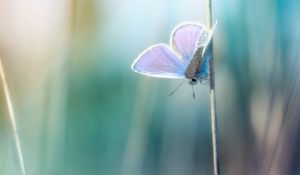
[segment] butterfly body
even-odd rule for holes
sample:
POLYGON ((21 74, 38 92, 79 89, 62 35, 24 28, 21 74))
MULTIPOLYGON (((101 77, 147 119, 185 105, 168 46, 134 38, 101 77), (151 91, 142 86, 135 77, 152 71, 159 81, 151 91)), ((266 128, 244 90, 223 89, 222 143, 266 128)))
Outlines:
POLYGON ((208 31, 204 25, 199 24, 192 22, 188 22, 177 25, 171 34, 170 42, 170 46, 163 44, 158 44, 150 47, 140 54, 136 60, 132 63, 132 68, 135 72, 143 74, 149 76, 161 78, 185 78, 189 79, 189 84, 194 85, 199 82, 201 83, 204 79, 208 79, 209 73, 209 62, 211 53, 210 44, 211 39, 213 31, 214 30, 208 31))
POLYGON ((199 47, 195 52, 192 59, 191 60, 187 68, 186 67, 185 76, 188 80, 189 78, 189 84, 194 85, 198 83, 196 82, 200 82, 201 83, 204 78, 208 78, 207 77, 204 71, 203 73, 205 67, 202 67, 203 63, 203 52, 204 48, 203 47, 199 47))

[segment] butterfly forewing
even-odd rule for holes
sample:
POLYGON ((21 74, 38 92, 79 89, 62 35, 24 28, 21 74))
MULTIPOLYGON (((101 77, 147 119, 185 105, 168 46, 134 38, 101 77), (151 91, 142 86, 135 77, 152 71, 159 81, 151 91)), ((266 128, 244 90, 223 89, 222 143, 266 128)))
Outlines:
POLYGON ((174 29, 171 35, 170 42, 170 44, 173 50, 179 55, 182 60, 188 64, 192 58, 193 55, 195 51, 195 47, 199 37, 205 33, 206 33, 206 29, 203 25, 191 22, 187 22, 179 25, 174 29))
POLYGON ((165 44, 157 44, 147 49, 139 55, 132 65, 132 69, 137 72, 148 76, 163 78, 184 78, 184 72, 185 68, 184 68, 182 60, 180 60, 172 50, 165 44))

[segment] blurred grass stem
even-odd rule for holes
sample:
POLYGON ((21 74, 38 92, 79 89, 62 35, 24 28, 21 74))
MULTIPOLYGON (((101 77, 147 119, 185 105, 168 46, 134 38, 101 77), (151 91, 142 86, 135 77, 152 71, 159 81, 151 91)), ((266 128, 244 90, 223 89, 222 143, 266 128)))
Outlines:
POLYGON ((8 87, 4 71, 2 62, 2 58, 0 56, 0 73, 1 79, 3 86, 4 91, 5 99, 7 105, 9 117, 12 126, 13 134, 15 142, 16 149, 19 162, 19 164, 21 172, 22 175, 25 175, 25 168, 22 151, 19 138, 16 121, 12 103, 9 90, 8 87))
MULTIPOLYGON (((210 69, 210 103, 211 123, 212 140, 213 160, 213 169, 214 175, 219 175, 219 158, 218 151, 217 132, 217 123, 216 104, 215 85, 215 80, 213 52, 213 39, 212 37, 210 46, 211 47, 207 48, 211 50, 210 69)), ((207 8, 208 16, 207 14, 208 22, 208 28, 211 29, 212 29, 212 4, 211 0, 207 0, 207 8)))

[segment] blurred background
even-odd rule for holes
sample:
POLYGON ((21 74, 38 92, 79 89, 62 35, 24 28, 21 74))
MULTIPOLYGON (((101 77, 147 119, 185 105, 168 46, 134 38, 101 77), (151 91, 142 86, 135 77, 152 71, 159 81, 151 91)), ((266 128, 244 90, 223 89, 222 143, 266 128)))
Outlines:
MULTIPOLYGON (((207 2, 203 0, 67 0, 26 0, 0 0, 0 54, 11 95, 23 152, 27 175, 212 175, 212 159, 209 104, 209 87, 200 84, 195 88, 197 98, 193 101, 191 88, 186 82, 172 97, 167 96, 182 80, 156 79, 135 74, 129 67, 138 54, 150 45, 163 42, 168 43, 171 30, 178 24, 185 21, 194 21, 207 24, 207 2)), ((221 1, 213 0, 213 21, 218 20, 218 24, 214 37, 214 44, 219 141, 220 145, 220 167, 222 175, 300 175, 300 107, 300 47, 300 0, 252 0, 233 0, 221 1)), ((20 175, 20 169, 2 82, 0 86, 0 175, 20 175)))

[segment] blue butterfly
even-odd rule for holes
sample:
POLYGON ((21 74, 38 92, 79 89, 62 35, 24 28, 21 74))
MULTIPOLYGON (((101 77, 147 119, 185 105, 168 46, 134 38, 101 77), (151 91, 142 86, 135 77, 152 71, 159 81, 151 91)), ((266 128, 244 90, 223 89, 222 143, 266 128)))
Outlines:
POLYGON ((205 80, 209 79, 209 62, 211 55, 210 43, 212 36, 214 30, 217 23, 213 26, 212 30, 208 30, 204 25, 192 22, 186 22, 180 24, 174 28, 171 34, 170 41, 170 46, 166 44, 162 43, 154 45, 150 47, 144 51, 136 58, 131 67, 133 71, 145 75, 153 77, 164 78, 185 78, 189 79, 189 84, 194 85, 205 80))

